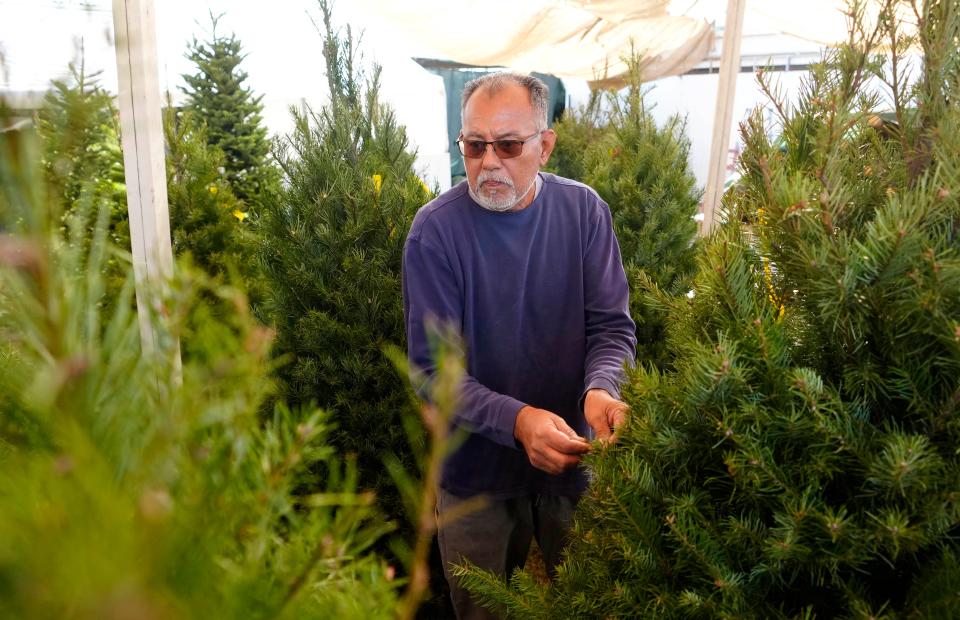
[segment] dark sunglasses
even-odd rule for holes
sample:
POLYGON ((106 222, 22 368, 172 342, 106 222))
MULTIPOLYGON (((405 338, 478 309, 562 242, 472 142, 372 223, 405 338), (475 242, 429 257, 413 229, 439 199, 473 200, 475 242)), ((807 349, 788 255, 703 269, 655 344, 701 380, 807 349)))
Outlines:
POLYGON ((506 139, 489 141, 466 139, 462 136, 458 138, 457 143, 460 149, 461 154, 466 158, 477 159, 484 157, 488 145, 492 145, 495 153, 501 159, 515 158, 521 155, 524 144, 542 135, 543 131, 540 131, 525 139, 506 139))

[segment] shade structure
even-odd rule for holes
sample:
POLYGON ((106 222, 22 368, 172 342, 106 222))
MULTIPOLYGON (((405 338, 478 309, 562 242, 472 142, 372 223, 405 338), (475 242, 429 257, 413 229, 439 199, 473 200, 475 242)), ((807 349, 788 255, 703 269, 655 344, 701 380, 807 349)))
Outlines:
POLYGON ((667 10, 670 0, 460 0, 454 3, 442 0, 417 0, 401 3, 386 3, 376 0, 354 0, 361 6, 412 38, 427 42, 445 59, 476 66, 502 66, 524 72, 535 71, 596 82, 613 83, 628 70, 624 57, 632 49, 644 59, 642 69, 645 80, 684 73, 701 61, 710 50, 714 35, 713 27, 706 20, 670 15, 667 10))
MULTIPOLYGON (((852 8, 846 0, 805 0, 801 3, 794 0, 747 0, 747 12, 766 21, 769 26, 783 33, 829 47, 845 41, 850 37, 849 28, 849 15, 852 8)), ((885 0, 862 0, 859 6, 865 27, 870 31, 874 28, 883 11, 887 8, 885 0)), ((917 18, 909 2, 894 3, 891 7, 901 25, 901 34, 915 34, 917 18)), ((879 48, 884 49, 887 42, 882 40, 879 48)))

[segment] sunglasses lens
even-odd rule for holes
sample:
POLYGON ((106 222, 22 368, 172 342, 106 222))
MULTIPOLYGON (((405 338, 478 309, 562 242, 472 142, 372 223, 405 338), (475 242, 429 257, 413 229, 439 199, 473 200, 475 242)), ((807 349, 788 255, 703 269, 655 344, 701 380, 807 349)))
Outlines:
POLYGON ((486 143, 482 141, 470 140, 461 141, 463 156, 470 158, 483 158, 486 148, 486 143))
POLYGON ((513 158, 518 156, 522 153, 523 141, 517 140, 499 140, 494 142, 494 148, 498 156, 502 159, 513 158))
POLYGON ((524 140, 510 139, 487 142, 480 140, 468 140, 461 138, 458 141, 461 152, 466 158, 479 159, 485 156, 487 144, 491 144, 497 156, 502 159, 508 159, 518 157, 522 152, 525 142, 532 140, 538 134, 524 140))

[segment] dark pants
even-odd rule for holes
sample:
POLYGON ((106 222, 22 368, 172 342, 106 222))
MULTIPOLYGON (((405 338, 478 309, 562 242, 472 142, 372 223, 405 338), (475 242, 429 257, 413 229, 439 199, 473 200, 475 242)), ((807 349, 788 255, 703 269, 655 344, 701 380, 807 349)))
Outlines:
MULTIPOLYGON (((449 565, 466 559, 481 568, 508 577, 515 569, 524 567, 532 538, 535 537, 542 551, 548 574, 553 577, 573 521, 573 514, 577 499, 572 497, 533 495, 503 500, 489 500, 457 517, 452 522, 440 521, 438 538, 445 576, 450 587, 453 605, 459 620, 494 619, 498 616, 474 602, 467 591, 459 587, 449 565)), ((437 514, 438 520, 465 500, 440 489, 437 498, 437 514)))

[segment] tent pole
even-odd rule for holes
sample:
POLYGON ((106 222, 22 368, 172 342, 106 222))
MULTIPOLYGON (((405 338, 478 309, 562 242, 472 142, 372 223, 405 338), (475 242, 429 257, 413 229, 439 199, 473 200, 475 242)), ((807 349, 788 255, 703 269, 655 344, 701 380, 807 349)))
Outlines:
MULTIPOLYGON (((118 99, 138 314, 143 355, 159 351, 159 336, 153 320, 162 313, 162 293, 173 273, 173 263, 169 220, 159 84, 154 4, 153 0, 112 0, 119 93, 118 99)), ((174 344, 173 371, 178 378, 180 372, 179 343, 174 344)))
POLYGON ((702 235, 708 235, 713 226, 716 210, 721 200, 726 173, 726 167, 737 75, 740 68, 740 49, 746 0, 728 0, 727 12, 724 30, 723 43, 719 73, 719 81, 706 188, 703 201, 703 219, 700 230, 702 235))

